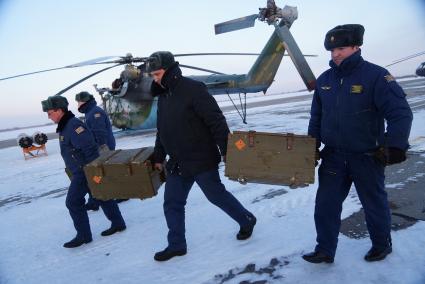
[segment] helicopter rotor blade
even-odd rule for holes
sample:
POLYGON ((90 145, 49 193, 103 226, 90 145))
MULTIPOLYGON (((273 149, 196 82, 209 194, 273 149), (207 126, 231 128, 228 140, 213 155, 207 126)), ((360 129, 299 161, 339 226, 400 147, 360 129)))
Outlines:
POLYGON ((123 65, 123 63, 120 63, 118 64, 104 68, 93 73, 81 79, 67 87, 56 94, 54 95, 60 95, 64 93, 70 89, 81 83, 86 80, 98 74, 107 70, 118 66, 123 65))
POLYGON ((417 53, 397 60, 396 60, 390 64, 386 65, 385 67, 391 66, 405 61, 425 54, 425 51, 424 51, 417 53))
POLYGON ((116 57, 117 56, 108 56, 104 57, 101 57, 73 64, 61 67, 54 68, 36 71, 17 75, 7 77, 3 78, 0 78, 0 81, 14 78, 19 77, 36 74, 41 73, 58 70, 71 68, 80 67, 84 66, 97 64, 100 60, 101 61, 116 57))
POLYGON ((215 29, 215 34, 219 34, 233 31, 248 28, 253 27, 255 23, 255 21, 258 17, 258 14, 253 14, 251 15, 235 19, 217 24, 216 23, 214 27, 215 29))
POLYGON ((217 56, 226 55, 238 55, 257 56, 261 54, 257 53, 187 53, 185 54, 174 54, 174 57, 178 57, 195 56, 214 56, 219 55, 217 56))
POLYGON ((100 62, 106 60, 113 58, 120 57, 118 56, 106 56, 104 57, 95 58, 90 60, 89 60, 78 63, 65 66, 67 68, 81 67, 83 66, 92 65, 100 62))
POLYGON ((187 65, 179 64, 179 66, 186 68, 202 71, 214 74, 223 75, 226 73, 223 73, 211 70, 198 67, 187 65))
MULTIPOLYGON (((258 56, 262 54, 258 53, 188 53, 186 54, 174 54, 174 57, 178 57, 195 56, 217 56, 215 55, 221 56, 234 55, 239 56, 237 55, 248 56, 258 56)), ((316 57, 319 55, 309 54, 303 54, 304 57, 316 57)), ((288 56, 290 55, 284 54, 284 56, 288 56)))
POLYGON ((131 57, 125 56, 127 57, 122 57, 119 59, 111 61, 107 61, 94 63, 91 65, 108 64, 116 64, 114 63, 126 64, 138 62, 145 62, 150 58, 148 57, 131 57))
POLYGON ((19 77, 30 75, 41 73, 57 70, 59 70, 68 68, 70 67, 64 66, 66 67, 61 67, 48 69, 32 72, 17 75, 1 78, 0 77, 0 81, 5 80, 6 80, 19 77))
POLYGON ((280 26, 277 24, 275 24, 275 30, 280 39, 281 39, 284 46, 292 60, 296 68, 309 91, 312 91, 315 87, 316 79, 304 56, 298 46, 295 40, 286 25, 280 26))

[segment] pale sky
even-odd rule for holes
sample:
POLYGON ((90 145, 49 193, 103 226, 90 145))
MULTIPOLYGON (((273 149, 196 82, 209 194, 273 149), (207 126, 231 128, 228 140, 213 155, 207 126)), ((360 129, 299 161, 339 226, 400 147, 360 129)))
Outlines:
MULTIPOLYGON (((266 6, 266 0, 222 0, 208 1, 182 0, 152 1, 138 0, 103 1, 5 0, 0 0, 0 78, 38 70, 64 66, 98 57, 112 55, 123 56, 130 51, 135 56, 147 56, 158 50, 168 50, 174 53, 209 52, 260 52, 274 28, 258 21, 254 28, 214 36, 214 24, 259 12, 257 8, 266 6)), ((364 45, 361 52, 365 59, 379 65, 386 65, 396 60, 425 50, 425 1, 419 0, 359 1, 329 1, 295 0, 290 2, 276 1, 277 6, 297 6, 299 16, 290 30, 304 53, 319 56, 307 59, 316 77, 327 69, 330 56, 323 46, 323 39, 327 31, 337 25, 351 23, 359 23, 365 26, 364 45)), ((0 105, 0 121, 15 119, 19 121, 23 117, 34 117, 34 121, 48 121, 41 109, 40 101, 87 75, 103 67, 96 66, 65 70, 0 81, 0 94, 3 99, 0 105)), ((231 74, 242 74, 247 72, 254 61, 255 57, 196 57, 177 59, 183 64, 193 65, 231 74)), ((286 56, 268 93, 296 90, 305 88, 290 59, 286 56)), ((65 93, 71 105, 71 110, 75 111, 74 95, 84 89, 94 94, 93 84, 109 86, 122 70, 118 67, 94 77, 65 93)), ((416 67, 425 60, 425 55, 418 57, 387 68, 395 76, 414 74, 416 67)), ((203 74, 189 69, 183 69, 184 75, 203 74)))

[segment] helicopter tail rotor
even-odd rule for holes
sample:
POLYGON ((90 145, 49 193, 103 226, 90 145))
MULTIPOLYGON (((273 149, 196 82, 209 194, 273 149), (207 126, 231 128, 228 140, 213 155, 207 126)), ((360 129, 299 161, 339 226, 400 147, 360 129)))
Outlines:
POLYGON ((232 20, 217 24, 214 26, 215 30, 215 34, 219 34, 233 31, 252 27, 255 25, 255 21, 258 17, 258 14, 255 14, 251 15, 232 20))
POLYGON ((233 31, 246 28, 253 27, 256 19, 257 19, 263 22, 266 22, 270 25, 274 24, 282 20, 290 24, 298 17, 297 9, 294 7, 286 6, 282 9, 277 6, 273 0, 267 0, 267 8, 259 8, 259 13, 239 18, 221 23, 215 25, 215 34, 219 34, 233 31))
POLYGON ((275 32, 281 41, 289 55, 306 86, 310 91, 314 89, 316 79, 305 58, 289 30, 289 28, 298 17, 297 7, 286 6, 282 9, 276 6, 275 2, 272 0, 267 0, 267 8, 260 8, 260 13, 240 18, 215 25, 216 34, 218 34, 251 27, 254 26, 255 19, 266 22, 270 25, 274 25, 275 29, 275 32))

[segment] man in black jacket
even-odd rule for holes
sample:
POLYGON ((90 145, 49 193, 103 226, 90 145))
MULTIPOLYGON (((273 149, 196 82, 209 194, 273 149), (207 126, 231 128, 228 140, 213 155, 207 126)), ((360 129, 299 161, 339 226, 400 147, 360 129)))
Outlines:
POLYGON ((157 135, 155 145, 155 167, 160 170, 167 155, 170 155, 166 167, 168 173, 164 196, 164 212, 169 230, 168 235, 168 247, 154 255, 154 259, 158 261, 165 261, 175 256, 185 255, 187 251, 185 235, 185 206, 188 195, 193 183, 197 183, 210 202, 219 207, 240 225, 240 230, 236 236, 238 240, 244 240, 250 237, 256 222, 255 216, 243 207, 233 195, 226 190, 220 179, 218 171, 218 165, 221 160, 221 155, 225 159, 229 130, 225 118, 215 100, 208 92, 206 86, 202 83, 182 76, 178 63, 174 61, 174 56, 169 52, 161 51, 152 54, 147 63, 147 70, 153 78, 151 89, 153 95, 158 96, 157 135))

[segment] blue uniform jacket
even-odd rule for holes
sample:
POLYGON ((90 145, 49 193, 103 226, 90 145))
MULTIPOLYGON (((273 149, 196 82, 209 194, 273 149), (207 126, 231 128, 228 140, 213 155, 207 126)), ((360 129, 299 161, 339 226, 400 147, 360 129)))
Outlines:
POLYGON ((94 160, 99 156, 98 147, 92 135, 83 122, 76 118, 72 112, 68 111, 62 118, 58 124, 57 133, 58 131, 61 154, 67 168, 71 171, 73 175, 84 174, 83 169, 84 166, 94 160))
POLYGON ((319 146, 321 142, 328 146, 355 153, 368 152, 375 150, 380 146, 395 147, 407 151, 409 137, 413 116, 402 89, 386 69, 366 61, 361 56, 360 50, 347 58, 338 66, 332 60, 330 64, 331 68, 323 73, 317 80, 311 108, 311 116, 308 130, 308 134, 316 138, 319 146), (384 120, 387 124, 386 130, 384 120))
POLYGON ((85 120, 87 127, 92 133, 98 146, 106 144, 110 150, 114 150, 116 145, 115 139, 112 130, 112 126, 108 117, 108 116, 102 108, 98 107, 95 100, 91 99, 84 104, 79 108, 79 111, 85 114, 85 120))

